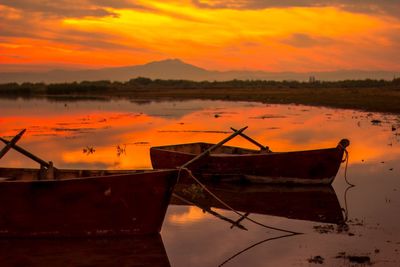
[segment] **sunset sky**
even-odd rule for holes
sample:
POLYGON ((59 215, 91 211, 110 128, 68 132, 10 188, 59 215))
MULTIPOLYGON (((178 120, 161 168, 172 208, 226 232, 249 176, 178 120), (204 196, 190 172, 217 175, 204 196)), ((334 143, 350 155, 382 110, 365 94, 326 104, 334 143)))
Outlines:
POLYGON ((56 1, 38 0, 0 0, 0 71, 45 70, 55 68, 95 68, 134 65, 171 58, 178 58, 188 63, 211 70, 244 70, 285 71, 326 71, 344 69, 400 71, 400 1, 394 0, 373 1, 339 0, 324 1, 320 0, 285 0, 281 1, 231 0, 164 0, 122 0, 118 1, 104 0, 60 0, 56 1))

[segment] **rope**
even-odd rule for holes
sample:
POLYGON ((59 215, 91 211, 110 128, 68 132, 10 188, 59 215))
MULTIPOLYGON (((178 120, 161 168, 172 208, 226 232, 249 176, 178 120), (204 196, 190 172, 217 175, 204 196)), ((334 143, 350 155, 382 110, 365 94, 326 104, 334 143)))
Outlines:
POLYGON ((343 149, 345 153, 345 157, 342 161, 342 162, 346 162, 345 167, 344 174, 345 182, 350 186, 346 188, 344 195, 344 203, 345 205, 344 210, 343 208, 345 218, 344 219, 344 223, 346 223, 348 219, 348 209, 347 198, 347 194, 350 188, 355 187, 355 185, 349 182, 347 177, 347 173, 349 157, 349 153, 346 148, 341 145, 340 145, 343 149))
POLYGON ((344 223, 346 223, 348 220, 348 211, 347 198, 347 194, 349 190, 350 189, 354 187, 354 185, 350 185, 350 186, 346 188, 344 195, 344 202, 345 206, 344 210, 343 208, 345 217, 344 219, 344 223))
POLYGON ((202 183, 194 176, 190 170, 184 167, 180 167, 179 169, 178 176, 178 181, 179 181, 181 170, 185 170, 196 183, 197 183, 206 191, 219 202, 228 209, 230 210, 239 216, 244 218, 257 225, 264 227, 268 229, 275 230, 292 234, 303 234, 301 233, 300 233, 284 229, 265 225, 252 219, 248 217, 244 217, 244 215, 234 209, 225 202, 222 200, 212 192, 202 183))
POLYGON ((349 182, 347 178, 348 160, 349 162, 349 154, 346 148, 343 147, 345 153, 345 157, 342 161, 342 162, 346 162, 345 167, 344 176, 346 183, 352 187, 355 186, 355 185, 349 182))
POLYGON ((287 237, 294 236, 299 234, 301 233, 291 233, 293 234, 289 234, 276 237, 270 238, 257 242, 242 250, 238 252, 232 256, 227 259, 219 265, 218 266, 220 267, 224 265, 236 257, 245 252, 251 249, 252 248, 264 243, 268 242, 269 241, 275 240, 287 237))

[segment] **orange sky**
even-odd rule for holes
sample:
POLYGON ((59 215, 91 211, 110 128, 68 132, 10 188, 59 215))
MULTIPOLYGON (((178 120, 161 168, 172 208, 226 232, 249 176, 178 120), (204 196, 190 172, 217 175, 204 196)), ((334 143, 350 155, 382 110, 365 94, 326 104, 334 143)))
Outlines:
POLYGON ((382 70, 400 71, 400 5, 394 1, 378 1, 334 0, 329 2, 320 0, 288 0, 282 1, 230 0, 226 1, 212 0, 169 0, 165 1, 151 0, 123 0, 119 1, 103 0, 83 0, 78 2, 71 0, 50 1, 36 0, 2 0, 0 4, 0 71, 33 69, 38 70, 53 68, 94 68, 142 64, 152 61, 170 58, 177 58, 200 67, 215 70, 242 69, 273 71, 325 71, 341 69, 382 70))

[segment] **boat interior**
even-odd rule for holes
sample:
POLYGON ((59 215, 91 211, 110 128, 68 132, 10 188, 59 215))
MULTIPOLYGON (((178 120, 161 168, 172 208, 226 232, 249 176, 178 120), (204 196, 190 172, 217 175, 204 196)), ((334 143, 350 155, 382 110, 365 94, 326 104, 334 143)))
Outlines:
MULTIPOLYGON (((184 144, 174 145, 155 147, 157 149, 186 153, 193 154, 200 154, 208 149, 214 145, 215 144, 207 143, 191 143, 187 144, 184 144)), ((250 154, 269 153, 265 150, 256 150, 230 146, 222 146, 212 151, 211 154, 233 154, 237 155, 246 154, 250 154)))

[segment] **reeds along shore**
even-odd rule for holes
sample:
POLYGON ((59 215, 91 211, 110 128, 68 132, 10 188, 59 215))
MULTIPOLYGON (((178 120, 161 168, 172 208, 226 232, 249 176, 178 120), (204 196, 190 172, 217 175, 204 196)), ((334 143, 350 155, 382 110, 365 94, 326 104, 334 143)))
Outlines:
POLYGON ((7 98, 30 97, 56 97, 69 96, 82 97, 144 99, 205 99, 239 101, 254 101, 266 103, 295 104, 313 105, 364 110, 400 114, 400 78, 389 81, 385 80, 351 80, 330 82, 326 81, 301 82, 297 81, 234 80, 228 81, 201 82, 182 80, 154 80, 146 78, 136 78, 127 82, 91 81, 68 83, 47 84, 41 83, 16 83, 0 84, 0 97, 7 98))

